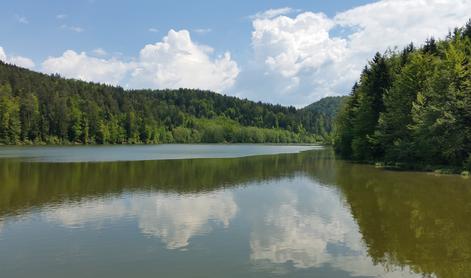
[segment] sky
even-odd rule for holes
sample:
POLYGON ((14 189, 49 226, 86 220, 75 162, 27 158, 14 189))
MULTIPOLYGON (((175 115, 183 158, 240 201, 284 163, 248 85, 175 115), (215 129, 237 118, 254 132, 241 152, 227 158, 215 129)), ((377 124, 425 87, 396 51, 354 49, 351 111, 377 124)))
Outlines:
POLYGON ((464 25, 471 16, 471 0, 344 0, 332 1, 310 0, 288 1, 275 0, 241 1, 206 0, 192 1, 175 0, 171 1, 92 0, 58 1, 15 0, 0 2, 0 60, 45 73, 57 73, 66 77, 117 85, 131 89, 150 88, 155 89, 184 87, 206 89, 251 100, 303 107, 323 97, 348 94, 363 68, 376 52, 384 53, 388 48, 401 48, 411 42, 420 45, 427 37, 443 38, 451 29, 464 25))

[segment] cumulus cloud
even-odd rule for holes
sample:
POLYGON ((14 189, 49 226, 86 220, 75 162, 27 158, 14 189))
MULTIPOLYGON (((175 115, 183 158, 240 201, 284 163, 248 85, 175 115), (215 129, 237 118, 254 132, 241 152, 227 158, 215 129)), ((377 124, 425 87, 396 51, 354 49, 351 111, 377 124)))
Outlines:
POLYGON ((146 45, 140 52, 137 64, 132 72, 130 82, 131 87, 168 88, 179 88, 183 87, 192 88, 200 88, 218 91, 222 91, 227 89, 233 85, 239 73, 237 63, 233 61, 229 52, 227 52, 215 58, 210 58, 214 50, 207 46, 194 43, 191 39, 190 34, 187 30, 175 31, 171 29, 161 42, 146 45))
POLYGON ((28 68, 34 68, 35 64, 31 59, 26 57, 13 55, 7 55, 3 48, 0 45, 0 60, 1 60, 7 63, 14 64, 21 67, 28 68))
POLYGON ((106 51, 102 48, 97 48, 93 50, 92 49, 92 53, 97 56, 106 56, 108 54, 107 51, 106 51))
MULTIPOLYGON (((229 52, 213 57, 214 50, 208 46, 197 44, 191 40, 190 33, 186 30, 177 31, 171 30, 161 41, 154 44, 149 44, 140 50, 139 56, 127 62, 117 58, 106 59, 88 56, 85 52, 78 53, 73 50, 68 50, 58 57, 50 57, 42 63, 42 70, 48 73, 58 73, 67 77, 111 84, 119 84, 134 88, 198 88, 219 91, 224 91, 233 85, 239 73, 239 69, 236 62, 232 59, 229 52)), ((96 49, 91 53, 97 56, 103 56, 107 53, 102 49, 96 49)))
POLYGON ((277 16, 282 15, 288 14, 297 11, 289 7, 282 7, 284 8, 271 9, 261 12, 256 13, 256 14, 250 17, 253 19, 269 19, 277 16))
POLYGON ((452 28, 463 25, 467 21, 471 7, 471 0, 444 1, 440 0, 384 0, 361 6, 342 12, 333 17, 329 17, 322 13, 303 12, 293 17, 285 16, 290 9, 270 10, 253 17, 252 45, 255 57, 250 70, 241 76, 241 80, 249 84, 238 84, 239 95, 266 99, 270 96, 279 102, 301 106, 325 96, 347 94, 363 67, 376 51, 383 52, 389 48, 402 47, 411 42, 421 44, 428 36, 442 37, 452 28))
POLYGON ((329 61, 340 61, 344 56, 347 42, 343 39, 329 37, 329 30, 334 26, 334 22, 322 13, 315 13, 307 12, 301 14, 294 18, 290 18, 285 16, 281 16, 271 19, 258 19, 253 22, 254 30, 252 34, 252 41, 255 52, 263 62, 267 65, 270 70, 278 72, 283 76, 289 78, 297 75, 302 69, 317 68, 329 61), (314 51, 321 48, 324 51, 314 51))
POLYGON ((64 52, 62 56, 56 57, 48 57, 42 64, 42 68, 44 72, 51 73, 58 73, 66 77, 79 79, 87 81, 92 81, 110 84, 118 84, 124 78, 129 66, 128 64, 113 58, 109 59, 102 59, 88 56, 85 52, 78 53, 72 50, 68 50, 64 52))
MULTIPOLYGON (((328 16, 324 13, 308 11, 301 12, 288 7, 266 10, 251 16, 253 31, 251 35, 251 46, 253 50, 253 58, 248 60, 241 71, 229 52, 217 53, 210 47, 194 42, 187 30, 171 31, 158 42, 146 45, 133 57, 126 60, 119 58, 100 59, 68 49, 62 56, 49 58, 43 63, 45 72, 57 72, 65 76, 120 85, 133 88, 176 88, 183 87, 207 89, 218 91, 231 90, 231 94, 255 100, 267 101, 300 107, 326 96, 347 94, 366 63, 377 51, 383 52, 396 46, 402 47, 411 42, 421 44, 428 36, 443 37, 452 28, 463 25, 468 19, 471 8, 471 0, 446 1, 442 0, 382 0, 360 6, 341 12, 334 16, 328 16)), ((20 56, 2 58, 29 67, 35 66, 31 60, 20 56)), ((84 31, 79 27, 65 25, 61 28, 77 32, 84 31)), ((194 32, 207 33, 208 29, 195 29, 194 32)), ((101 54, 91 52, 92 55, 104 58, 101 54)), ((152 27, 148 31, 155 32, 159 31, 152 27)))
POLYGON ((467 0, 446 1, 442 0, 421 0, 417 1, 399 0, 384 0, 375 3, 357 7, 339 14, 334 19, 337 24, 342 27, 353 27, 359 29, 348 36, 350 48, 356 51, 363 51, 370 52, 379 49, 383 49, 387 47, 402 46, 409 42, 422 43, 425 38, 432 36, 443 36, 452 28, 464 25, 470 16, 469 12, 471 9, 471 1, 467 0))

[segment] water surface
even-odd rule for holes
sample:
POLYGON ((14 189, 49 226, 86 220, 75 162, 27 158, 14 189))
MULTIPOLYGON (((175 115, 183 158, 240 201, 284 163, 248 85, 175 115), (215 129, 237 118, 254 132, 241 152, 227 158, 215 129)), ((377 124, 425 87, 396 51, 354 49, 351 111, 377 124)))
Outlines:
POLYGON ((310 145, 281 145, 259 144, 163 144, 159 145, 119 145, 73 146, 8 146, 0 147, 0 158, 17 158, 24 161, 45 162, 94 162, 117 161, 169 160, 178 159, 205 158, 230 158, 260 155, 290 153, 294 153, 314 149, 320 149, 320 146, 310 145))
MULTIPOLYGON (((286 147, 270 146, 270 155, 262 155, 265 145, 230 145, 231 150, 218 150, 231 153, 231 158, 213 158, 148 160, 160 156, 155 153, 145 155, 140 146, 122 148, 118 157, 113 153, 115 148, 92 147, 101 158, 95 158, 88 147, 60 147, 60 157, 48 154, 49 148, 35 147, 25 155, 24 149, 8 148, 8 155, 0 148, 4 158, 0 159, 0 269, 3 277, 340 277, 471 277, 471 181, 457 176, 436 176, 425 173, 398 172, 386 171, 365 165, 355 165, 336 159, 330 149, 316 149, 305 151, 289 146, 294 153, 286 153, 286 147), (126 157, 125 148, 132 160, 115 162, 126 157)), ((201 150, 201 145, 185 145, 186 156, 190 158, 201 150)), ((173 146, 164 147, 172 151, 173 146)), ((185 155, 183 151, 175 155, 185 155)))

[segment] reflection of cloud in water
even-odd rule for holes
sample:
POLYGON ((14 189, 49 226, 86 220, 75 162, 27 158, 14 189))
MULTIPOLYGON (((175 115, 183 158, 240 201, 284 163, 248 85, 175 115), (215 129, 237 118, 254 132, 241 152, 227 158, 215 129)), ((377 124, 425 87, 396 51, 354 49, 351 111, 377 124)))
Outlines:
POLYGON ((289 198, 283 202, 277 202, 274 207, 270 208, 266 213, 264 220, 259 222, 263 226, 255 229, 251 236, 252 260, 261 260, 265 259, 275 263, 293 262, 294 266, 301 268, 313 267, 317 267, 331 260, 331 255, 326 251, 328 244, 343 242, 349 233, 351 228, 343 218, 345 218, 337 208, 331 206, 332 202, 332 196, 323 191, 313 192, 314 200, 311 201, 317 206, 313 209, 319 210, 319 205, 323 205, 328 210, 316 211, 313 215, 310 209, 313 205, 309 205, 308 210, 304 212, 297 207, 301 205, 295 191, 283 192, 289 198))
MULTIPOLYGON (((290 263, 297 268, 319 267, 326 265, 345 271, 355 276, 394 277, 421 277, 411 273, 407 270, 386 270, 380 265, 374 265, 362 243, 361 235, 356 224, 348 211, 339 199, 338 194, 327 188, 316 185, 305 188, 306 186, 276 189, 284 199, 275 202, 263 212, 263 220, 254 224, 250 242, 251 250, 251 258, 256 265, 266 267, 266 263, 279 264, 290 263)), ((310 181, 302 180, 306 184, 310 184, 310 181)))
POLYGON ((307 267, 319 266, 323 263, 329 261, 329 255, 325 252, 328 242, 338 242, 341 235, 339 229, 338 223, 334 222, 330 223, 322 223, 321 217, 308 217, 305 219, 301 219, 302 217, 296 209, 289 205, 285 204, 270 213, 264 221, 270 227, 267 227, 268 234, 273 235, 259 237, 259 235, 254 234, 250 244, 253 252, 252 259, 267 259, 275 263, 282 263, 292 261, 296 267, 306 268, 307 267))
POLYGON ((128 209, 121 199, 107 199, 105 200, 99 199, 97 200, 91 200, 79 203, 80 204, 73 204, 67 203, 51 209, 46 212, 46 218, 50 220, 59 222, 68 227, 80 227, 89 223, 96 223, 101 224, 107 220, 111 220, 126 216, 129 212, 128 209))
POLYGON ((237 206, 231 193, 220 192, 203 195, 186 196, 164 195, 158 195, 138 201, 133 204, 133 209, 137 214, 139 225, 143 233, 158 236, 164 241, 169 249, 181 248, 187 246, 190 238, 196 234, 207 233, 211 228, 209 222, 214 221, 222 224, 227 227, 231 218, 233 218, 237 211, 237 206))
POLYGON ((207 233, 212 229, 211 222, 222 223, 226 228, 237 211, 237 205, 234 200, 232 193, 220 191, 214 193, 191 195, 157 194, 132 196, 124 199, 91 200, 75 205, 66 204, 50 210, 45 213, 47 219, 59 222, 68 227, 77 227, 93 223, 100 225, 107 220, 114 220, 126 217, 135 217, 142 232, 151 235, 160 237, 169 249, 181 248, 187 246, 191 237, 195 235, 207 233))

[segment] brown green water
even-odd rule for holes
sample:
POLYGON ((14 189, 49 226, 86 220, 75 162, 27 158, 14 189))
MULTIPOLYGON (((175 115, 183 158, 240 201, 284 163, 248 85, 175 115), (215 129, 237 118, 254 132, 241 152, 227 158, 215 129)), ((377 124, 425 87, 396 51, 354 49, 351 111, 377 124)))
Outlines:
POLYGON ((172 145, 158 147, 140 146, 112 147, 0 148, 0 277, 430 277, 471 277, 471 180, 456 176, 440 176, 424 173, 386 171, 365 165, 355 165, 335 158, 331 150, 296 146, 224 145, 172 145))

